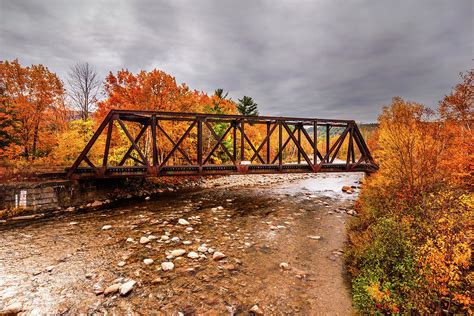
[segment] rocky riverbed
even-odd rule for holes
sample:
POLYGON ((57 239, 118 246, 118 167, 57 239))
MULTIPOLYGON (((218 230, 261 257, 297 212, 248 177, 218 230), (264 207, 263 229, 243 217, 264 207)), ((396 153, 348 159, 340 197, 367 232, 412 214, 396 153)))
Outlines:
POLYGON ((0 310, 11 313, 36 314, 76 314, 107 313, 117 314, 161 312, 174 315, 211 314, 348 314, 352 312, 349 288, 345 279, 343 260, 346 222, 354 215, 353 204, 362 174, 309 174, 305 175, 233 176, 206 180, 199 189, 168 192, 118 206, 84 213, 65 213, 56 217, 7 225, 0 228, 0 310), (341 191, 342 186, 352 186, 350 194, 341 191))

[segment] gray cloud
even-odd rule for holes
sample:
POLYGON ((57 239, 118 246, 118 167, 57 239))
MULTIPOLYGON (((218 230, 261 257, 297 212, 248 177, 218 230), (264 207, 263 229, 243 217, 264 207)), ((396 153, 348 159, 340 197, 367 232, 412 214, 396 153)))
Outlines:
POLYGON ((474 34, 473 27, 473 4, 471 0, 437 1, 275 1, 83 1, 0 0, 0 59, 18 58, 22 64, 43 63, 65 79, 69 67, 79 61, 87 61, 95 66, 103 77, 109 72, 125 68, 132 70, 159 68, 175 76, 178 82, 186 82, 190 87, 212 93, 217 87, 229 91, 234 100, 243 95, 250 95, 258 102, 262 114, 343 118, 351 118, 362 121, 374 121, 384 104, 388 104, 393 96, 399 96, 434 107, 458 80, 458 73, 472 67, 474 34))

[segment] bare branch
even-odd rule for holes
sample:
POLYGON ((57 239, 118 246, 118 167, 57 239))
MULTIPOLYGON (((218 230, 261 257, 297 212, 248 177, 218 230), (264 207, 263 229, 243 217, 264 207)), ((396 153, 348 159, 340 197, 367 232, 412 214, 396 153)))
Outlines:
POLYGON ((89 63, 78 63, 70 68, 68 75, 68 95, 72 103, 72 107, 80 113, 80 117, 84 120, 86 120, 94 109, 97 102, 97 96, 101 87, 102 83, 99 79, 96 71, 89 63))

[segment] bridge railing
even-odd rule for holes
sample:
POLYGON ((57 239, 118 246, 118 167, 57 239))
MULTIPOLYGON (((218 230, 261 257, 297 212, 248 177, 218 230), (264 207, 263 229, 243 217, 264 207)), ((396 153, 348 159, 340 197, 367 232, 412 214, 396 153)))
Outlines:
POLYGON ((355 122, 351 120, 338 120, 284 117, 230 115, 120 110, 111 110, 67 173, 70 178, 97 178, 135 176, 204 175, 242 173, 340 172, 360 171, 367 172, 375 171, 377 167, 363 138, 355 122))

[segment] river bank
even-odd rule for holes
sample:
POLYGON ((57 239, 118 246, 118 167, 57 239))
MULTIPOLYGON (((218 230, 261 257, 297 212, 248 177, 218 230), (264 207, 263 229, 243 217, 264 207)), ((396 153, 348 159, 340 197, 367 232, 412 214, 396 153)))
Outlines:
POLYGON ((341 185, 358 186, 359 174, 309 174, 305 175, 237 176, 209 179, 197 190, 167 192, 113 207, 84 213, 65 213, 52 218, 9 224, 0 228, 0 237, 3 242, 0 248, 0 307, 25 313, 118 313, 161 311, 167 314, 196 314, 206 312, 244 314, 249 312, 271 314, 279 313, 332 314, 346 315, 352 313, 350 293, 345 277, 343 258, 346 222, 355 214, 352 208, 357 190, 351 195, 341 192, 341 185))

